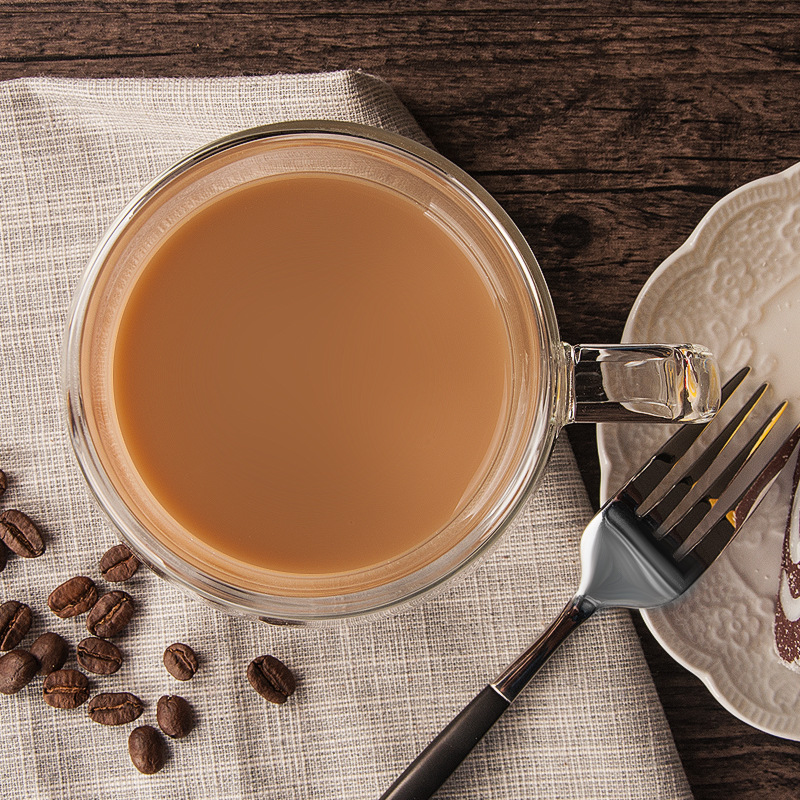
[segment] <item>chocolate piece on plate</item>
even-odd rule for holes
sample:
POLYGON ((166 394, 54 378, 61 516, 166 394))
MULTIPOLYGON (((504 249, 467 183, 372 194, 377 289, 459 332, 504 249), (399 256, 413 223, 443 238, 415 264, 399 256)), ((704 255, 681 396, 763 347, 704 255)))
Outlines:
POLYGON ((795 467, 792 485, 792 502, 787 521, 783 545, 780 582, 778 595, 776 600, 774 630, 776 648, 782 660, 788 665, 800 669, 800 458, 795 467))

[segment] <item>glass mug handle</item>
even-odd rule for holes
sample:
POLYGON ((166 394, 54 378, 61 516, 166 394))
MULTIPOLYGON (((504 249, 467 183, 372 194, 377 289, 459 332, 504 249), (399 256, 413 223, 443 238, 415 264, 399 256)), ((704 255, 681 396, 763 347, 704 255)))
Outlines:
POLYGON ((567 406, 565 422, 607 422, 646 421, 674 423, 679 422, 706 422, 714 416, 720 405, 720 387, 719 372, 713 355, 703 347, 691 344, 677 345, 571 345, 564 343, 564 377, 567 406))

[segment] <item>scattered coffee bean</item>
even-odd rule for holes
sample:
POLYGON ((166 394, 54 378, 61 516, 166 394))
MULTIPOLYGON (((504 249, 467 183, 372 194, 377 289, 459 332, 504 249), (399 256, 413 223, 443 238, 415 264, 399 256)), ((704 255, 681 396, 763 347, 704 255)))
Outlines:
POLYGON ((166 750, 164 740, 154 727, 147 725, 136 727, 131 733, 128 740, 128 748, 131 760, 135 767, 143 774, 152 774, 159 771, 163 766, 166 760, 166 750))
POLYGON ((138 569, 140 562, 125 544, 118 544, 109 549, 102 557, 99 563, 101 573, 108 582, 122 582, 128 580, 138 569))
POLYGON ((7 561, 9 553, 8 549, 4 543, 0 540, 0 573, 5 568, 7 561))
POLYGON ((128 692, 119 692, 115 693, 105 693, 99 694, 92 698, 87 707, 88 715, 93 721, 109 726, 125 724, 134 720, 142 714, 144 706, 139 698, 128 692))
POLYGON ((0 469, 0 498, 4 494, 7 488, 8 484, 8 480, 6 474, 0 469))
POLYGON ((90 612, 87 621, 87 629, 92 635, 104 638, 108 638, 119 634, 129 622, 133 614, 133 600, 126 592, 115 590, 100 597, 90 612))
POLYGON ((60 635, 54 632, 46 632, 39 636, 30 647, 30 652, 38 661, 40 665, 40 672, 45 675, 62 668, 68 655, 68 644, 60 635))
POLYGON ((21 511, 10 509, 0 514, 0 540, 11 550, 18 555, 27 558, 37 557, 43 554, 45 547, 43 539, 36 525, 21 511))
POLYGON ((98 598, 97 587, 91 578, 84 576, 76 576, 64 582, 51 592, 48 598, 48 606, 53 613, 62 618, 70 618, 89 611, 95 604, 98 598))
POLYGON ((25 604, 14 600, 10 600, 0 605, 0 650, 6 651, 15 649, 30 628, 32 621, 32 610, 25 604))
POLYGON ((296 686, 295 678, 288 667, 275 657, 268 655, 258 657, 251 662, 247 669, 247 677, 250 683, 257 693, 272 703, 281 704, 285 703, 288 697, 294 693, 296 686))
POLYGON ((39 663, 35 657, 25 650, 17 649, 0 656, 0 692, 8 695, 17 693, 28 684, 39 669, 39 663))
POLYGON ((171 738, 184 738, 191 730, 194 723, 194 715, 191 705, 182 697, 174 695, 171 696, 162 696, 157 702, 157 722, 162 731, 171 738))
POLYGON ((43 696, 46 703, 54 708, 65 709, 75 709, 86 701, 89 696, 88 678, 81 672, 71 669, 62 669, 52 672, 46 676, 43 683, 43 696))
POLYGON ((96 674, 107 675, 115 673, 121 666, 123 659, 121 652, 113 643, 99 638, 90 637, 83 640, 77 645, 77 661, 85 669, 96 674))
POLYGON ((174 643, 165 650, 163 657, 163 662, 168 672, 177 679, 182 681, 186 681, 192 678, 198 669, 198 660, 196 654, 190 646, 182 643, 174 643))

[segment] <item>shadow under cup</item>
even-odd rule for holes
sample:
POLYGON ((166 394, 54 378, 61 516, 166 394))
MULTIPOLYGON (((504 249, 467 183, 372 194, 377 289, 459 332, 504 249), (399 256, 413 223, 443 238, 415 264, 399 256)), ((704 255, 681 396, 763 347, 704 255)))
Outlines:
POLYGON ((209 145, 180 162, 147 186, 125 209, 102 242, 82 278, 73 303, 65 349, 64 382, 71 437, 78 461, 98 502, 126 542, 157 573, 223 609, 275 621, 305 623, 361 615, 404 605, 463 569, 495 541, 537 483, 561 423, 560 346, 550 299, 533 255, 507 216, 479 185, 436 153, 403 138, 359 126, 326 122, 269 126, 240 133, 209 145), (470 493, 450 521, 411 550, 383 562, 349 572, 330 574, 292 574, 245 563, 213 548, 177 522, 160 504, 138 473, 124 442, 114 403, 113 362, 117 332, 130 292, 153 253, 187 217, 227 192, 268 177, 324 174, 371 182, 416 204, 467 253, 503 317, 511 359, 504 421, 470 493))

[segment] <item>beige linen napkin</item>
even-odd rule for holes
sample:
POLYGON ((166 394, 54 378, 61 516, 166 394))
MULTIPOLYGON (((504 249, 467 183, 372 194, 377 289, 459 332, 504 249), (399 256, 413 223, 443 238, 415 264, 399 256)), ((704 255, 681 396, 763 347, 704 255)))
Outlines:
MULTIPOLYGON (((413 611, 363 624, 321 629, 287 629, 225 616, 198 603, 142 568, 127 586, 139 610, 120 643, 126 661, 117 675, 91 678, 92 692, 130 690, 146 701, 145 713, 137 722, 111 729, 89 721, 85 708, 61 712, 42 703, 40 677, 14 697, 0 696, 0 796, 11 798, 216 798, 376 798, 443 725, 550 621, 577 584, 579 535, 591 512, 567 444, 561 440, 541 488, 499 546, 476 571, 413 611), (170 761, 156 776, 139 775, 128 759, 127 736, 136 724, 155 724, 156 699, 173 692, 187 698, 195 708, 198 726, 186 739, 169 742, 170 761), (296 695, 283 707, 269 705, 252 691, 244 676, 250 659, 266 652, 282 658, 300 678, 296 695), (161 666, 163 648, 175 641, 186 641, 198 651, 202 666, 193 681, 179 684, 161 666)), ((57 630, 72 643, 69 666, 75 667, 74 647, 85 635, 85 616, 63 621, 47 611, 46 597, 57 584, 78 573, 101 581, 96 560, 116 539, 89 497, 70 452, 59 397, 59 348, 68 305, 79 275, 107 226, 139 188, 172 162, 215 137, 256 124, 313 117, 358 121, 424 139, 414 121, 384 82, 361 73, 214 79, 100 80, 23 79, 0 84, 0 465, 10 474, 10 487, 0 506, 22 508, 47 531, 47 554, 36 560, 12 558, 0 576, 0 600, 19 599, 34 608, 35 622, 22 647, 45 630, 57 630)), ((612 612, 589 622, 554 658, 440 793, 441 798, 685 798, 691 795, 628 615, 612 612)))

